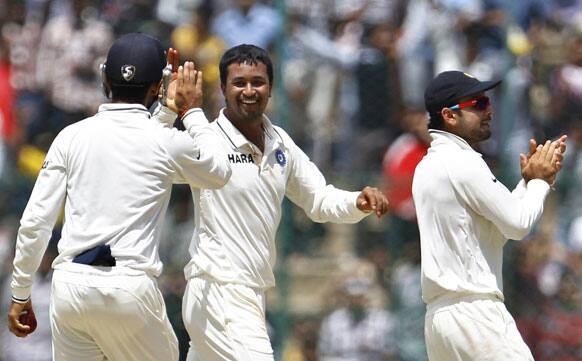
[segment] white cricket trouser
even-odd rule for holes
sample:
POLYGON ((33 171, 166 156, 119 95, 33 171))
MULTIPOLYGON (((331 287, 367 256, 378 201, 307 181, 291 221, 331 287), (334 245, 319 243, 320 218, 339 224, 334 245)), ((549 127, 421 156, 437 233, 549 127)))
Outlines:
POLYGON ((185 293, 182 308, 183 320, 186 328, 191 338, 187 361, 273 361, 274 357, 267 331, 265 315, 265 300, 264 293, 248 286, 226 283, 220 283, 209 278, 203 276, 189 279, 185 293))
POLYGON ((178 341, 166 314, 165 303, 154 278, 141 271, 120 267, 96 267, 71 263, 56 265, 53 277, 50 311, 53 340, 53 360, 58 361, 167 361, 178 361, 178 341))
POLYGON ((441 300, 428 304, 425 320, 425 335, 428 357, 430 361, 534 361, 533 357, 528 347, 523 340, 517 328, 514 320, 506 308, 503 302, 496 298, 478 295, 441 300))

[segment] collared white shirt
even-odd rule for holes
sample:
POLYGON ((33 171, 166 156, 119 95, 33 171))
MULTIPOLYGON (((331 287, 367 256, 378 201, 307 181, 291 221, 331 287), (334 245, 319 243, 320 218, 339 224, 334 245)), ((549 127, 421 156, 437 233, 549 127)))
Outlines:
POLYGON ((356 223, 367 215, 356 207, 356 199, 360 192, 349 192, 327 185, 323 175, 304 153, 281 128, 272 125, 268 118, 264 117, 265 143, 264 154, 237 130, 221 111, 219 117, 211 125, 218 135, 217 141, 226 153, 232 168, 232 177, 222 189, 192 189, 195 208, 195 230, 190 248, 191 260, 184 271, 187 278, 205 274, 221 282, 237 283, 261 289, 275 286, 273 270, 276 259, 275 234, 280 221, 284 196, 301 207, 311 219, 317 222, 356 223))
POLYGON ((549 191, 548 183, 540 179, 530 180, 526 185, 523 179, 512 193, 495 178, 480 154, 475 151, 462 138, 447 132, 431 130, 432 142, 427 154, 416 168, 413 183, 413 196, 417 214, 421 240, 422 272, 422 290, 424 302, 430 303, 443 296, 461 296, 469 294, 492 295, 503 300, 502 285, 502 251, 507 239, 523 239, 533 227, 542 214, 544 201, 549 191))
POLYGON ((197 126, 190 129, 190 134, 165 128, 152 118, 144 106, 136 104, 103 104, 97 114, 67 127, 58 134, 49 150, 21 220, 21 225, 18 232, 12 284, 13 299, 24 301, 29 297, 33 274, 37 270, 63 203, 65 215, 61 238, 58 244, 59 254, 53 262, 53 268, 70 261, 74 256, 99 244, 109 244, 117 265, 144 271, 156 277, 161 273, 162 265, 157 255, 161 228, 168 205, 172 183, 188 183, 195 187, 213 188, 223 186, 230 176, 230 166, 223 156, 215 155, 215 136, 201 110, 188 112, 187 117, 196 119, 197 126))

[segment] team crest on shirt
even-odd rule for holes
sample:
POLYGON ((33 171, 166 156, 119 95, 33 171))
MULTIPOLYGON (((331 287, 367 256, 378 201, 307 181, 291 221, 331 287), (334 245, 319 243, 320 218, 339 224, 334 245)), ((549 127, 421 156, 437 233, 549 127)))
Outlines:
POLYGON ((276 160, 279 165, 281 166, 285 166, 286 162, 286 158, 284 153, 281 149, 277 149, 275 153, 276 160))
POLYGON ((123 65, 121 68, 121 74, 124 80, 128 81, 128 82, 132 80, 134 78, 135 72, 136 70, 134 65, 123 65))

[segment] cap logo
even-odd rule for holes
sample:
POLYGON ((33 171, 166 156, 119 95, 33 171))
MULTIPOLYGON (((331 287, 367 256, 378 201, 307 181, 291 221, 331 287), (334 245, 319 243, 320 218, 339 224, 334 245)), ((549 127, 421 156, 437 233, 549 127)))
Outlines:
POLYGON ((129 82, 130 81, 134 78, 135 73, 135 69, 136 70, 134 65, 123 65, 121 68, 121 74, 124 80, 129 82))
POLYGON ((476 79, 475 78, 475 77, 467 73, 463 73, 464 75, 470 78, 476 79))

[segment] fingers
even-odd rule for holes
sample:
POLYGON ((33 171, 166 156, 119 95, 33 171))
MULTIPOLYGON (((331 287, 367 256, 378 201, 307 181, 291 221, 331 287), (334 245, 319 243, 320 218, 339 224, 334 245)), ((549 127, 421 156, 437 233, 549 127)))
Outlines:
MULTIPOLYGON (((21 304, 13 302, 9 310, 8 317, 8 324, 10 332, 11 332, 18 337, 25 337, 33 331, 32 326, 20 321, 23 320, 27 320, 28 311, 26 308, 28 304, 21 304)), ((36 320, 33 312, 32 316, 34 319, 34 324, 36 324, 36 320)))
POLYGON ((524 169, 527 164, 527 158, 525 154, 521 153, 519 155, 520 161, 520 165, 522 170, 524 169))
POLYGON ((357 207, 364 212, 368 213, 373 212, 379 217, 380 217, 388 211, 388 202, 384 194, 376 188, 370 187, 365 187, 362 191, 358 197, 357 203, 357 207))
POLYGON ((197 94, 202 94, 203 78, 203 76, 202 71, 198 71, 196 72, 196 76, 195 89, 197 94))
POLYGON ((183 66, 179 66, 178 69, 177 73, 178 73, 177 77, 177 81, 176 86, 178 90, 181 90, 184 86, 184 68, 183 66))
POLYGON ((530 139, 529 143, 529 147, 528 154, 527 158, 530 158, 535 152, 537 147, 537 143, 534 139, 530 139))
POLYGON ((547 152, 544 159, 552 164, 554 163, 553 160, 557 151, 559 154, 559 149, 557 148, 558 144, 554 142, 547 141, 545 145, 544 146, 548 145, 547 152))

